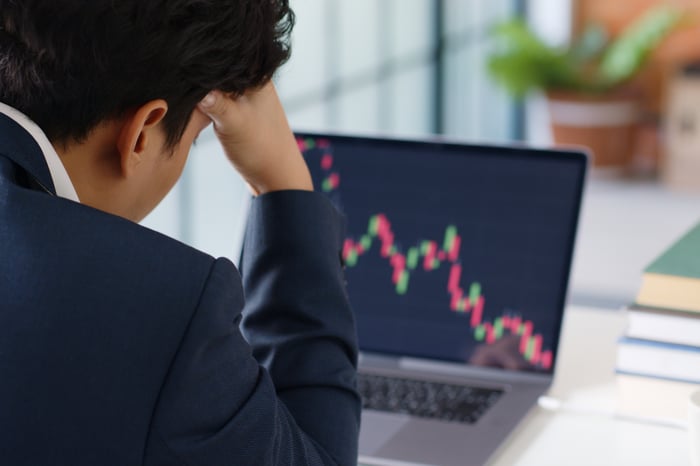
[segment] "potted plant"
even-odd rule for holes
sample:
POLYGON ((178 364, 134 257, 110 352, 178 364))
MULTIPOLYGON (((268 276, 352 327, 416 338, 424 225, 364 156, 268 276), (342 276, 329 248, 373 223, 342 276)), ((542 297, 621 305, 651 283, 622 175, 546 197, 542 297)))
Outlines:
POLYGON ((553 133, 556 143, 584 145, 592 149, 596 166, 618 166, 626 164, 632 154, 637 126, 641 113, 641 94, 634 81, 646 64, 653 51, 673 29, 680 24, 684 16, 680 10, 664 5, 650 10, 631 24, 616 39, 610 39, 606 31, 599 25, 591 25, 567 47, 551 47, 534 34, 523 20, 513 20, 496 25, 492 32, 496 43, 496 52, 490 56, 488 65, 491 75, 516 97, 522 97, 535 90, 544 91, 548 98, 553 133))

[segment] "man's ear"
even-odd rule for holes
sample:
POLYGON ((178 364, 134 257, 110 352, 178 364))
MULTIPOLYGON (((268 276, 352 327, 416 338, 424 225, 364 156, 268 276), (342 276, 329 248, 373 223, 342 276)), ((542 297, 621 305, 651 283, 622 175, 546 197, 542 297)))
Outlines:
POLYGON ((143 159, 144 155, 148 152, 160 152, 162 148, 163 138, 158 136, 157 127, 168 111, 168 106, 166 100, 158 99, 146 103, 124 118, 117 145, 117 149, 119 153, 122 176, 127 177, 131 176, 143 159), (160 147, 151 147, 155 144, 160 147))

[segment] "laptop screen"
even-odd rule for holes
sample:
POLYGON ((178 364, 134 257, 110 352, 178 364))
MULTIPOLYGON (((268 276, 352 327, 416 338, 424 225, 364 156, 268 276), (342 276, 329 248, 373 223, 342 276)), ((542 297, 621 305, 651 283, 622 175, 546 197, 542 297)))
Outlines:
POLYGON ((298 134, 298 143, 310 167, 316 189, 325 193, 347 218, 347 235, 343 248, 348 291, 357 322, 361 351, 432 359, 517 370, 552 372, 556 355, 587 160, 582 153, 474 146, 434 142, 403 141, 326 135, 298 134))

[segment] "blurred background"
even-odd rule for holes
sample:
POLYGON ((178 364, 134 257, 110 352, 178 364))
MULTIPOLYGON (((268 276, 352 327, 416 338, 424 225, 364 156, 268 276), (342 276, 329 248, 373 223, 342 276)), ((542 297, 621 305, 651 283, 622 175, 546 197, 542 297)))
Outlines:
MULTIPOLYGON (((700 219, 700 66, 700 2, 693 0, 291 0, 298 19, 293 36, 293 57, 280 71, 275 79, 293 129, 414 137, 435 137, 500 144, 516 141, 540 146, 575 143, 594 147, 594 165, 587 190, 572 279, 571 298, 575 304, 618 307, 635 299, 644 267, 666 247, 700 219), (588 79, 571 83, 554 82, 546 72, 562 67, 588 79), (614 147, 602 147, 599 141, 615 141, 614 147), (512 90, 513 76, 522 92, 512 90), (593 115, 602 107, 604 118, 593 115), (533 79, 523 84, 523 75, 533 79)), ((237 259, 243 221, 241 210, 247 191, 220 151, 211 130, 200 137, 179 184, 143 224, 215 255, 237 259)))

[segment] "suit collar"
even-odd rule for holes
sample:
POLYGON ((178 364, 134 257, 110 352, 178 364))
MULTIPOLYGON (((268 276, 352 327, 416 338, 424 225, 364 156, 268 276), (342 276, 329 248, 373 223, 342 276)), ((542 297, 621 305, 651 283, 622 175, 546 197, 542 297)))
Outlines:
POLYGON ((56 195, 56 190, 47 164, 43 153, 39 145, 29 133, 16 122, 4 114, 0 113, 0 155, 9 159, 22 168, 43 188, 51 194, 56 195))

